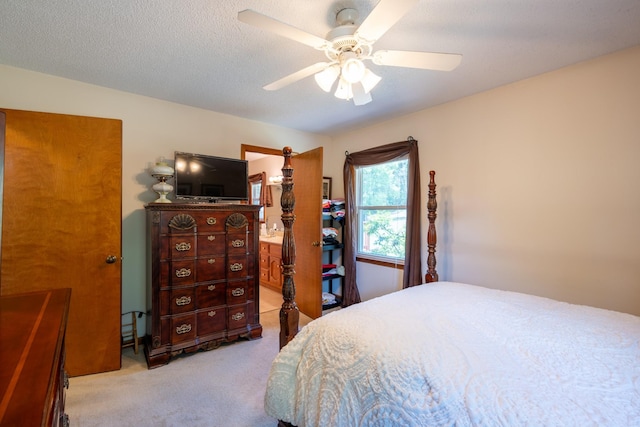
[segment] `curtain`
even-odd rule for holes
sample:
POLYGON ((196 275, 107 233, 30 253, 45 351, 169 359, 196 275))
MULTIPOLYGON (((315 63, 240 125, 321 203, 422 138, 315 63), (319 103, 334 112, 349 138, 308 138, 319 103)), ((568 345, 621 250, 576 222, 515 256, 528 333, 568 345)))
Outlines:
POLYGON ((411 139, 389 144, 354 153, 347 153, 344 168, 345 204, 345 236, 344 249, 345 285, 343 291, 343 307, 361 302, 356 280, 356 258, 357 236, 355 232, 357 228, 355 167, 360 166, 369 166, 408 156, 408 171, 406 241, 403 280, 403 289, 423 283, 422 275, 420 238, 421 234, 420 177, 418 147, 417 140, 411 139))
POLYGON ((260 200, 259 204, 267 207, 271 207, 273 205, 271 187, 267 185, 267 181, 266 172, 262 172, 257 174, 250 175, 248 178, 249 194, 251 194, 251 183, 261 182, 260 200))

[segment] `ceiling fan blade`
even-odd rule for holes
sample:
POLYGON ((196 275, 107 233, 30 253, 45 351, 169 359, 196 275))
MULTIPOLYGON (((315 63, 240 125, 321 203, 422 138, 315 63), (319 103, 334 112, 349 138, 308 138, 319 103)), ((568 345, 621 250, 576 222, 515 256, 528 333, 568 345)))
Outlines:
POLYGON ((356 36, 370 43, 375 42, 385 33, 413 7, 420 1, 418 0, 380 0, 379 2, 358 28, 355 33, 356 36))
POLYGON ((282 78, 263 87, 263 89, 271 91, 281 89, 281 88, 314 74, 323 70, 331 64, 326 62, 319 62, 298 71, 282 78))
POLYGON ((450 71, 456 68, 461 63, 462 55, 458 54, 441 53, 387 50, 375 51, 372 56, 372 60, 375 64, 389 66, 406 67, 433 70, 446 71, 450 71))
POLYGON ((302 43, 320 50, 329 44, 327 40, 309 33, 257 12, 247 9, 238 13, 238 19, 242 22, 252 25, 298 42, 302 43))

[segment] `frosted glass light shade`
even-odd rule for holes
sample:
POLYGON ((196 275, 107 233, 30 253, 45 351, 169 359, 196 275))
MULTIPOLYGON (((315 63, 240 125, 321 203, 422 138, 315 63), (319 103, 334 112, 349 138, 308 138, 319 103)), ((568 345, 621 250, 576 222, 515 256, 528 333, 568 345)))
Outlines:
POLYGON ((342 66, 342 71, 341 76, 349 83, 354 83, 358 82, 362 79, 365 74, 366 68, 362 61, 354 57, 345 60, 342 66))
POLYGON ((355 83, 351 85, 353 97, 354 105, 359 106, 364 105, 372 101, 372 98, 370 94, 365 92, 362 83, 355 83))
POLYGON ((365 93, 369 93, 381 80, 381 77, 377 75, 367 68, 364 73, 363 77, 360 82, 361 82, 365 93))
POLYGON ((173 176, 175 170, 165 162, 161 161, 155 164, 150 170, 150 174, 155 178, 161 181, 163 181, 173 176))
POLYGON ((338 82, 338 86, 334 95, 338 98, 341 99, 348 100, 352 98, 353 96, 351 85, 348 81, 341 77, 338 82))
POLYGON ((322 72, 316 73, 314 77, 316 82, 324 92, 330 92, 333 85, 335 81, 340 73, 339 65, 335 64, 326 68, 322 72))

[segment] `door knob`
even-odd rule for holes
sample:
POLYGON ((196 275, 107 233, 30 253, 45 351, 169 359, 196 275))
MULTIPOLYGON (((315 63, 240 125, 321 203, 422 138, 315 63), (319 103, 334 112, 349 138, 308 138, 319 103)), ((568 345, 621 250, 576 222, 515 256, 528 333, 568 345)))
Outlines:
POLYGON ((313 243, 312 241, 312 246, 316 247, 320 246, 320 242, 318 241, 314 241, 313 243))
POLYGON ((107 264, 111 264, 115 263, 117 259, 116 256, 112 255, 108 255, 110 256, 107 256, 106 261, 107 264))

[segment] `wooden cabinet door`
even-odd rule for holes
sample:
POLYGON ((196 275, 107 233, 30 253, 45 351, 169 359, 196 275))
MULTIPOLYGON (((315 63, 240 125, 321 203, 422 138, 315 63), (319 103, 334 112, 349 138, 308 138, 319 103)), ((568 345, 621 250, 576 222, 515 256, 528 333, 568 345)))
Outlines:
POLYGON ((269 281, 273 288, 281 292, 282 290, 282 271, 281 264, 282 244, 275 244, 271 243, 269 246, 269 281))
POLYGON ((122 122, 118 120, 0 109, 0 114, 5 113, 4 146, 4 179, 2 205, 2 240, 0 268, 0 295, 59 288, 72 288, 66 343, 67 354, 66 367, 70 375, 74 376, 120 369, 121 360, 121 202, 122 122))

